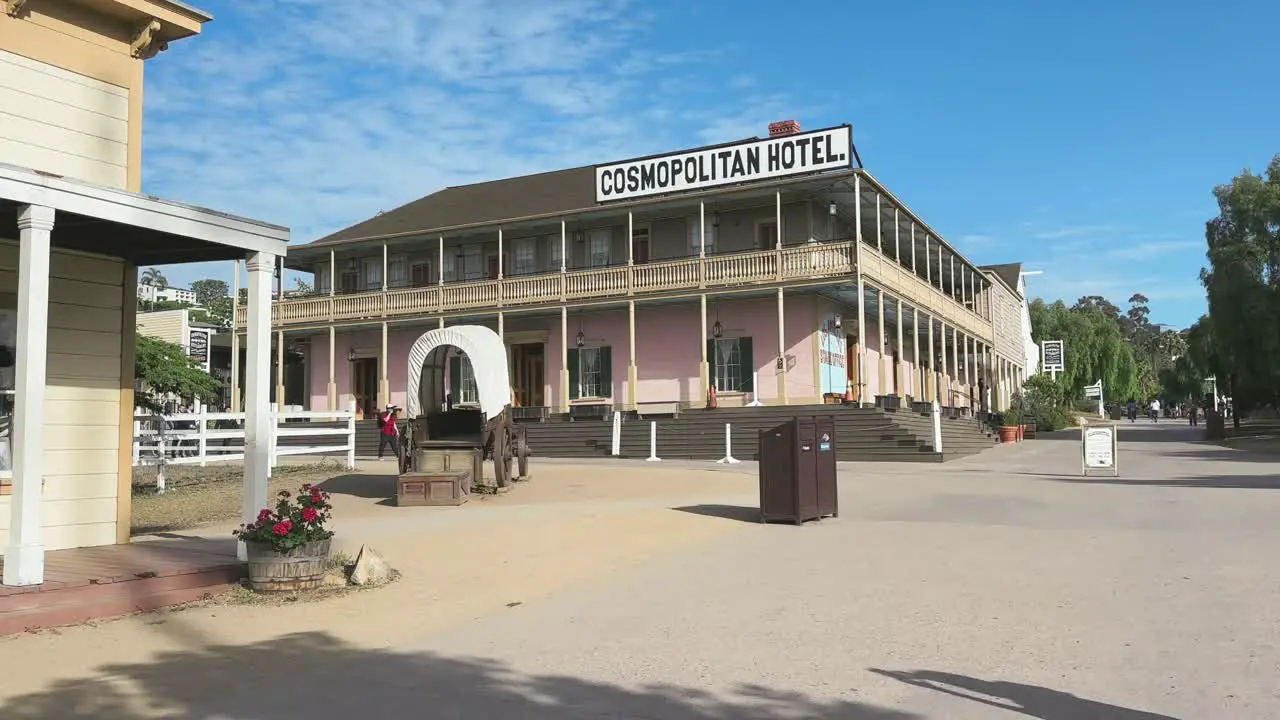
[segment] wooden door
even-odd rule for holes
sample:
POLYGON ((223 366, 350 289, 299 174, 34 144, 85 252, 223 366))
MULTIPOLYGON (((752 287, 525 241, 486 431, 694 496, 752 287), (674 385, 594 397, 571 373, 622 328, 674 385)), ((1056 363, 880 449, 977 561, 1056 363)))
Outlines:
POLYGON ((378 358, 359 358, 352 363, 352 393, 356 402, 358 412, 362 413, 364 418, 370 418, 374 416, 378 408, 378 358))
POLYGON ((771 221, 760 222, 756 227, 757 232, 756 247, 759 250, 768 250, 775 249, 777 245, 778 233, 778 227, 776 221, 771 221))
POLYGON ((846 335, 846 359, 847 379, 851 386, 858 402, 862 402, 862 389, 860 379, 860 373, 859 350, 856 336, 852 335, 846 335))
POLYGON ((633 250, 634 252, 634 264, 647 264, 650 260, 650 242, 648 238, 637 238, 634 242, 633 250))

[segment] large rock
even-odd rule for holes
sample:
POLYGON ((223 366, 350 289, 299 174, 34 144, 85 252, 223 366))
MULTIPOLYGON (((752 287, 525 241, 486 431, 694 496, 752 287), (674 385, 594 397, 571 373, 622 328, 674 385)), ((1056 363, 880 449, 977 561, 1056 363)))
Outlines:
POLYGON ((392 570, 383 556, 371 547, 363 545, 358 554, 350 578, 351 583, 360 586, 381 584, 389 581, 392 576, 392 570))

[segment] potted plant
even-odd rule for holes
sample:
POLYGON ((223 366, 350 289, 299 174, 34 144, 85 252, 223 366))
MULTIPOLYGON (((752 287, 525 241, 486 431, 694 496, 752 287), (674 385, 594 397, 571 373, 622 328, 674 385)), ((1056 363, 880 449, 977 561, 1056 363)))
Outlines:
POLYGON ((329 493, 305 483, 295 496, 286 490, 280 492, 275 507, 261 509, 256 520, 233 531, 233 535, 246 544, 250 588, 258 592, 291 592, 318 588, 322 585, 333 534, 326 526, 331 517, 329 493))
POLYGON ((1000 441, 1002 443, 1016 442, 1019 438, 1023 416, 1022 409, 1019 404, 1015 403, 1008 410, 1004 412, 1001 420, 1001 424, 997 429, 1000 441))

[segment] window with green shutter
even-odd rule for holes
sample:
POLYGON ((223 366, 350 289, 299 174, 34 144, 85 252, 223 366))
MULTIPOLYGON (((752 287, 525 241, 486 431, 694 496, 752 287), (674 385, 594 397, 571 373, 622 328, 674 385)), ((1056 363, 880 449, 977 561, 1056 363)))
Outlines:
POLYGON ((569 395, 571 400, 586 398, 607 398, 612 396, 612 371, 611 348, 607 346, 570 349, 568 357, 569 395))
POLYGON ((454 354, 449 361, 450 392, 454 404, 475 404, 479 402, 478 395, 478 388, 475 378, 473 368, 468 358, 464 355, 454 354))
POLYGON ((752 343, 750 337, 713 339, 708 340, 707 349, 708 362, 710 366, 713 383, 718 392, 754 392, 753 381, 754 360, 752 354, 752 343))

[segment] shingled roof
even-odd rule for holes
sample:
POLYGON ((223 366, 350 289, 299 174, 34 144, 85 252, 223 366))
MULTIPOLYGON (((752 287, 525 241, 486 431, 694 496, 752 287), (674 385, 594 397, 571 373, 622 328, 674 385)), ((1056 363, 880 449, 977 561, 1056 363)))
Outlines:
POLYGON ((594 192, 594 167, 588 166, 446 188, 309 243, 307 247, 333 244, 398 234, 420 232, 586 209, 596 204, 594 192))
POLYGON ((1012 289, 1017 292, 1019 288, 1019 282, 1021 274, 1021 263, 1007 263, 1005 264, 1000 264, 980 266, 981 270, 994 273, 1012 289))

